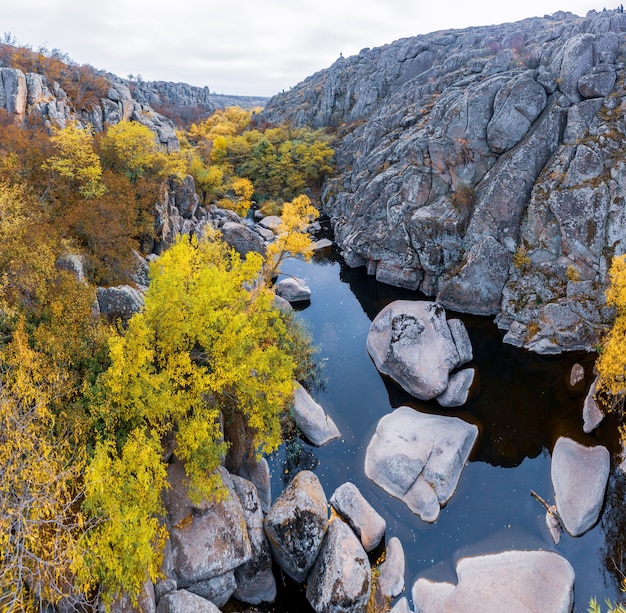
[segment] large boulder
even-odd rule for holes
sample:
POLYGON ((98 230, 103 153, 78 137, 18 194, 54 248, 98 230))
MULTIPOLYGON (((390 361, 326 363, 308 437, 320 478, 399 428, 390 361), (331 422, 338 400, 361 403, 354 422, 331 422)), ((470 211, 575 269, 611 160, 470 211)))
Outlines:
MULTIPOLYGON (((225 575, 251 559, 252 551, 245 516, 239 499, 234 488, 230 474, 223 468, 218 469, 224 484, 224 498, 218 502, 205 500, 198 504, 192 503, 189 497, 187 480, 183 463, 177 460, 168 467, 168 480, 169 486, 164 495, 170 537, 167 573, 176 580, 178 588, 184 588, 225 575)), ((220 580, 211 584, 219 583, 229 589, 226 600, 235 588, 234 582, 220 580)), ((203 590, 209 586, 205 584, 197 588, 203 590)))
POLYGON ((311 290, 304 280, 293 277, 288 277, 276 283, 275 288, 276 294, 291 303, 305 302, 310 300, 311 296, 311 290))
POLYGON ((234 488, 239 498, 243 510, 252 551, 252 558, 234 570, 237 587, 233 595, 240 601, 252 604, 258 604, 262 602, 273 602, 276 597, 276 584, 272 569, 272 557, 264 530, 264 515, 256 488, 251 482, 240 477, 233 476, 232 479, 234 488))
POLYGON ((364 497, 354 483, 346 482, 338 487, 331 497, 330 504, 349 524, 359 537, 366 552, 370 552, 378 546, 386 530, 386 522, 376 511, 364 497))
POLYGON ((453 327, 454 335, 446 319, 445 309, 435 302, 399 300, 391 303, 381 310, 372 323, 366 341, 367 349, 379 371, 389 376, 411 394, 417 398, 424 400, 432 399, 442 394, 447 388, 451 371, 462 364, 462 355, 464 360, 471 359, 471 350, 467 351, 467 335, 460 334, 458 319, 453 327), (457 338, 462 346, 461 356, 457 345, 457 338))
POLYGON ((251 251, 264 255, 266 251, 265 243, 256 231, 242 223, 232 222, 228 222, 223 225, 221 229, 224 241, 238 253, 242 256, 244 256, 251 251))
POLYGON ((370 596, 371 582, 371 567, 366 553, 352 530, 339 517, 333 516, 330 521, 318 556, 307 580, 306 598, 317 613, 359 613, 364 611, 370 596))
POLYGON ((604 446, 587 447, 565 437, 560 437, 555 444, 552 455, 551 476, 554 489, 557 510, 565 529, 573 536, 581 535, 593 526, 598 520, 604 499, 610 468, 610 454, 604 446))
POLYGON ((500 553, 460 559, 456 567, 458 585, 445 582, 437 582, 424 578, 418 578, 411 591, 416 612, 425 613, 440 613, 444 611, 482 611, 486 613, 506 612, 511 613, 570 613, 573 605, 574 570, 567 560, 555 553, 546 551, 508 551, 500 553))
POLYGON ((105 287, 97 287, 97 300, 100 313, 110 321, 120 320, 122 323, 126 323, 134 314, 139 312, 143 308, 144 302, 144 298, 142 293, 130 285, 121 285, 123 286, 105 287))
POLYGON ((293 408, 293 418, 295 423, 304 436, 314 445, 321 446, 341 436, 340 432, 332 419, 325 413, 323 409, 297 381, 295 385, 293 408))
POLYGON ((388 493, 400 499, 424 521, 433 522, 438 518, 440 509, 451 497, 456 489, 460 476, 478 435, 478 428, 458 418, 421 413, 409 407, 401 406, 380 420, 366 451, 365 464, 366 475, 388 493))
POLYGON ((220 609, 211 602, 197 595, 185 590, 176 590, 165 595, 160 599, 155 613, 220 613, 220 609))
POLYGON ((275 560, 284 571, 296 582, 304 582, 317 556, 327 528, 328 518, 328 505, 325 493, 316 475, 310 471, 301 471, 292 480, 275 502, 265 518, 265 531, 275 560))

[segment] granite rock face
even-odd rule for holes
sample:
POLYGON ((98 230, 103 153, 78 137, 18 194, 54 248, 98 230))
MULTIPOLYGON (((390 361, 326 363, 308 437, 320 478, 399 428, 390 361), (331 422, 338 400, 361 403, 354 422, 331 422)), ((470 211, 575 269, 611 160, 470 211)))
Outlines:
POLYGON ((608 10, 581 17, 566 12, 499 25, 444 31, 400 40, 344 58, 269 101, 259 120, 278 124, 285 120, 317 127, 328 126, 339 129, 336 150, 338 174, 325 183, 322 210, 330 216, 337 242, 349 266, 363 266, 381 282, 422 291, 448 308, 463 312, 493 316, 506 334, 504 341, 543 354, 593 348, 611 317, 603 293, 612 256, 626 252, 626 166, 620 153, 624 135, 621 110, 626 102, 626 69, 618 53, 626 42, 626 14, 608 10))

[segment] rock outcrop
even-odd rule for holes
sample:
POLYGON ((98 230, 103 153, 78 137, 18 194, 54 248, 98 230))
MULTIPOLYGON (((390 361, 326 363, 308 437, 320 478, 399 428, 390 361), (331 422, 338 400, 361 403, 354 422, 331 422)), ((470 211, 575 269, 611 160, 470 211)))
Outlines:
POLYGON ((401 406, 380 420, 366 451, 365 474, 388 493, 401 500, 425 522, 434 522, 439 517, 440 509, 454 494, 463 469, 478 435, 478 428, 458 418, 421 413, 409 407, 401 406))
POLYGON ((344 58, 269 101, 259 120, 278 124, 285 120, 316 127, 329 126, 337 129, 336 157, 339 169, 336 176, 325 183, 322 210, 329 215, 338 244, 349 266, 363 266, 381 282, 422 291, 453 310, 496 317, 497 324, 507 332, 504 341, 542 354, 593 348, 611 317, 602 294, 612 256, 626 252, 626 167, 620 153, 624 136, 622 109, 626 101, 626 69, 620 51, 626 42, 626 14, 609 10, 580 17, 566 12, 499 25, 444 31, 400 40, 344 58))
POLYGON ((440 613, 444 611, 506 611, 512 613, 523 613, 547 611, 554 613, 571 613, 573 602, 574 571, 568 561, 555 553, 546 551, 507 551, 500 553, 460 559, 456 568, 458 584, 432 581, 424 578, 418 579, 413 586, 412 593, 415 610, 421 613, 440 613))

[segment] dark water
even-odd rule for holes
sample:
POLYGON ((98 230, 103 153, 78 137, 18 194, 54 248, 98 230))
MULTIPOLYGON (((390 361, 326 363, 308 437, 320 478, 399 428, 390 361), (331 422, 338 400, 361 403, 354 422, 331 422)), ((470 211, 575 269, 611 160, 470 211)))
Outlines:
MULTIPOLYGON (((317 474, 329 499, 336 487, 351 480, 387 522, 386 539, 397 535, 403 544, 407 560, 405 595, 411 600, 410 590, 417 577, 422 575, 456 582, 455 563, 462 556, 515 548, 555 550, 570 561, 576 573, 575 611, 586 611, 590 597, 619 599, 619 574, 624 546, 619 535, 626 533, 626 517, 617 502, 624 500, 624 483, 614 471, 602 519, 594 528, 578 539, 564 534, 559 545, 554 546, 545 526, 545 510, 529 493, 532 488, 549 502, 554 501, 550 477, 550 453, 557 438, 563 434, 586 444, 605 444, 615 457, 618 445, 616 420, 607 420, 591 435, 583 435, 581 414, 584 395, 591 382, 592 354, 579 354, 562 357, 541 357, 501 344, 502 334, 488 318, 461 315, 470 335, 480 382, 471 399, 461 410, 442 409, 437 403, 417 401, 377 373, 364 344, 372 318, 389 302, 402 298, 420 299, 420 295, 375 282, 363 269, 349 270, 331 249, 310 263, 290 261, 282 269, 304 279, 312 290, 312 302, 299 313, 308 324, 324 364, 324 387, 312 394, 338 425, 343 437, 318 449, 299 440, 286 444, 270 458, 275 498, 298 470, 311 469, 317 474), (462 475, 457 490, 434 524, 425 524, 404 505, 373 484, 364 474, 364 454, 379 419, 403 403, 420 410, 458 416, 479 425, 480 435, 469 462, 462 475), (572 390, 567 381, 573 363, 580 362, 588 373, 585 381, 572 390)), ((301 591, 284 585, 274 611, 310 611, 301 591)))

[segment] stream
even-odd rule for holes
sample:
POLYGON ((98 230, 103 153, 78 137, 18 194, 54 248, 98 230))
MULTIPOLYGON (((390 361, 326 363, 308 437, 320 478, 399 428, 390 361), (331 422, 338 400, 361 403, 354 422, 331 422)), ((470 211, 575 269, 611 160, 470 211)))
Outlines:
MULTIPOLYGON (((362 269, 348 269, 333 247, 318 253, 310 263, 292 259, 284 263, 282 271, 304 279, 312 291, 312 299, 298 313, 310 329, 323 365, 323 384, 311 393, 340 429, 343 436, 320 449, 298 439, 288 441, 268 459, 272 473, 272 493, 274 500, 298 470, 311 469, 319 478, 329 500, 336 487, 350 480, 387 522, 386 539, 396 535, 401 541, 406 555, 405 595, 413 606, 410 591, 418 575, 456 583, 455 564, 460 557, 509 549, 542 549, 555 551, 571 562, 576 574, 574 611, 586 612, 590 598, 596 596, 599 603, 620 598, 619 580, 626 543, 626 511, 619 502, 624 500, 624 479, 620 470, 613 468, 601 521, 584 535, 576 538, 563 534, 559 545, 554 545, 545 525, 545 509, 530 494, 531 488, 551 504, 554 496, 550 478, 550 453, 558 437, 564 435, 588 445, 604 444, 615 461, 619 448, 616 418, 607 418, 590 436, 582 432, 582 403, 593 376, 594 353, 581 353, 558 356, 539 356, 501 343, 503 334, 489 318, 447 312, 465 321, 472 343, 478 383, 468 403, 456 409, 444 409, 434 401, 418 401, 378 373, 366 350, 366 338, 372 318, 388 303, 397 299, 423 299, 418 293, 378 283, 362 269), (456 416, 478 425, 480 434, 456 491, 434 524, 424 523, 401 502, 391 497, 367 478, 364 472, 365 451, 380 418, 402 404, 422 411, 456 416), (576 361, 585 367, 586 379, 574 388, 569 385, 569 371, 576 361)), ((305 600, 303 587, 294 585, 278 573, 279 595, 271 611, 313 611, 305 600)), ((374 561, 381 549, 372 552, 374 561)))

